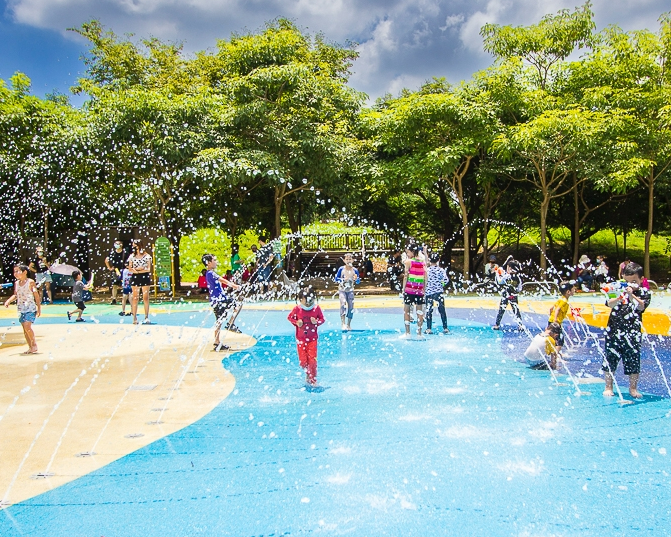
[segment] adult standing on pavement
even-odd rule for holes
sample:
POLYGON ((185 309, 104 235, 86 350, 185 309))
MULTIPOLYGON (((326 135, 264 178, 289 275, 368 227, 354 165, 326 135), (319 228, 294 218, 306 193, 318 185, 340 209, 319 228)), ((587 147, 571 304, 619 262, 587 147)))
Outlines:
POLYGON ((128 268, 132 275, 131 280, 132 293, 131 308, 133 316, 133 324, 138 324, 137 317, 137 312, 139 300, 139 295, 141 290, 143 296, 144 310, 145 317, 141 324, 151 324, 149 317, 149 290, 151 283, 151 273, 152 257, 145 249, 144 243, 140 238, 133 240, 133 252, 127 261, 128 268))
POLYGON ((29 270, 34 276, 36 285, 42 294, 41 288, 44 286, 47 292, 48 299, 48 303, 53 303, 51 284, 52 280, 51 274, 49 270, 51 263, 47 260, 47 256, 42 245, 37 245, 34 258, 29 261, 28 266, 29 270))
POLYGON ((122 273, 126 265, 126 261, 129 256, 128 252, 124 250, 122 241, 118 239, 114 241, 114 248, 106 258, 105 261, 106 267, 111 273, 113 279, 112 288, 111 304, 113 305, 117 304, 117 294, 119 289, 122 288, 122 273))

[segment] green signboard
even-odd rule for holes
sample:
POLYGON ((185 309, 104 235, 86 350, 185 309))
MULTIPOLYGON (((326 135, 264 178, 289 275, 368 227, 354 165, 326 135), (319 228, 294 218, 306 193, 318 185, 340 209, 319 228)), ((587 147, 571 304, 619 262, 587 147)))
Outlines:
POLYGON ((164 237, 159 237, 154 244, 154 257, 156 281, 159 290, 164 291, 170 291, 173 284, 172 247, 169 240, 164 237))

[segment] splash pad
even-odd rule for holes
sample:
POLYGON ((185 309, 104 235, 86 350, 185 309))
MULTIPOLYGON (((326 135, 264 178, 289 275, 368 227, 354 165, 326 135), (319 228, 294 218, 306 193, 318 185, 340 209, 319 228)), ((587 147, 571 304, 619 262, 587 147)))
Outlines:
MULTIPOLYGON (((319 360, 320 393, 305 392, 290 324, 284 319, 293 302, 258 303, 247 306, 238 320, 243 331, 258 340, 252 347, 231 354, 195 353, 201 341, 192 336, 190 349, 174 350, 175 341, 191 331, 208 333, 212 318, 202 305, 182 306, 157 315, 143 348, 140 337, 132 338, 141 358, 123 374, 121 398, 93 412, 94 403, 121 363, 128 327, 100 311, 94 352, 82 357, 88 369, 99 355, 102 360, 69 392, 54 389, 55 400, 45 404, 35 430, 16 423, 16 461, 2 465, 3 494, 25 456, 24 472, 19 472, 0 517, 1 535, 184 535, 281 535, 313 533, 369 535, 388 534, 431 535, 458 527, 470 534, 515 535, 595 535, 607 530, 651 535, 671 518, 663 491, 670 486, 671 404, 656 376, 650 345, 645 345, 641 385, 645 400, 622 406, 616 398, 603 398, 596 349, 587 342, 575 346, 566 359, 579 388, 561 370, 556 384, 547 372, 531 371, 518 361, 529 338, 510 329, 498 334, 489 329, 494 313, 486 298, 447 299, 450 334, 428 336, 423 341, 403 340, 399 298, 358 299, 352 332, 341 333, 336 301, 321 300, 327 321, 321 334, 319 360), (162 351, 152 359, 172 364, 166 371, 154 371, 151 382, 139 374, 152 357, 151 345, 162 351), (229 377, 228 396, 209 398, 213 380, 204 373, 229 377), (28 482, 45 487, 17 501, 10 500, 28 482), (138 395, 147 399, 118 421, 120 409, 138 395), (28 449, 44 419, 63 398, 29 454, 28 449), (172 391, 178 398, 165 399, 181 375, 193 386, 172 391), (194 394, 198 412, 188 416, 187 392, 194 394), (161 386, 162 390, 127 390, 135 380, 136 387, 161 386), (108 343, 99 332, 116 333, 108 343), (124 454, 123 443, 139 442, 124 454), (167 431, 171 419, 180 423, 167 431)), ((46 338, 27 375, 13 392, 4 388, 2 432, 28 395, 55 382, 56 363, 44 369, 50 358, 46 338)), ((35 330, 61 329, 52 346, 76 345, 78 334, 46 316, 35 330)), ((534 332, 546 317, 540 304, 522 301, 525 323, 534 332)), ((670 354, 667 338, 655 336, 656 352, 668 372, 670 354)), ((2 346, 0 361, 19 350, 2 346)), ((597 342, 602 332, 593 327, 597 342)))

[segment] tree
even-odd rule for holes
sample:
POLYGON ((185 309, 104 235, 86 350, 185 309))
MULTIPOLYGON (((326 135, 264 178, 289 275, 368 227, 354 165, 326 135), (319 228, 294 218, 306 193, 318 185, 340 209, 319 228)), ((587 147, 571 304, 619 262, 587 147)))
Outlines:
POLYGON ((562 10, 554 15, 546 15, 537 25, 511 27, 488 23, 482 27, 480 33, 483 37, 484 50, 494 55, 496 59, 508 60, 514 58, 519 58, 525 61, 531 66, 533 74, 532 79, 535 86, 543 90, 547 90, 552 78, 553 71, 561 66, 561 62, 567 58, 577 49, 590 45, 592 32, 595 27, 590 1, 574 11, 562 10))
MULTIPOLYGON (((327 43, 321 35, 312 37, 301 33, 291 22, 281 19, 265 27, 263 33, 242 35, 219 41, 217 53, 211 56, 200 53, 198 64, 202 77, 214 91, 226 96, 228 107, 225 122, 227 132, 237 141, 233 152, 209 153, 215 162, 221 163, 228 158, 249 164, 251 175, 264 177, 273 194, 274 216, 274 235, 280 235, 282 210, 291 210, 290 199, 298 192, 328 189, 335 193, 342 188, 342 178, 356 169, 361 145, 354 134, 354 124, 364 96, 346 86, 351 61, 358 56, 354 50, 327 43)), ((291 214, 288 219, 295 222, 295 215, 291 214)))
POLYGON ((26 75, 17 72, 11 79, 11 88, 0 82, 0 176, 5 186, 0 192, 0 200, 4 208, 0 216, 0 227, 4 241, 23 240, 29 237, 41 236, 44 247, 50 249, 50 228, 61 229, 72 219, 90 220, 91 212, 90 200, 80 197, 79 191, 89 185, 81 157, 87 146, 86 128, 83 115, 63 102, 35 97, 29 93, 30 81, 26 75))
POLYGON ((603 189, 622 193, 640 183, 647 191, 647 222, 645 239, 644 274, 650 277, 650 241, 654 228, 655 186, 661 181, 668 180, 671 163, 671 108, 668 101, 671 91, 671 74, 668 68, 671 52, 671 20, 667 14, 660 18, 660 30, 656 34, 648 31, 624 32, 616 27, 610 27, 599 35, 593 52, 582 61, 574 64, 566 85, 584 105, 593 110, 604 110, 613 117, 617 115, 628 118, 625 128, 620 132, 619 140, 611 145, 605 166, 609 171, 601 176, 597 184, 603 189))
MULTIPOLYGON (((494 148, 502 157, 513 161, 510 173, 512 178, 528 182, 538 189, 541 195, 540 212, 541 255, 540 266, 544 272, 547 268, 547 218, 551 201, 564 196, 573 190, 574 184, 567 179, 584 167, 598 152, 613 117, 600 112, 594 112, 575 107, 570 109, 549 110, 525 123, 511 126, 494 141, 494 148)), ((586 180, 581 174, 578 182, 586 180)))
POLYGON ((135 87, 130 89, 100 92, 88 107, 98 144, 104 156, 102 171, 107 178, 112 180, 119 193, 133 194, 121 204, 117 193, 110 208, 122 222, 130 213, 141 222, 158 226, 173 245, 175 256, 175 277, 179 284, 179 245, 181 237, 195 230, 194 222, 206 177, 200 173, 195 161, 202 152, 220 143, 212 112, 220 102, 205 92, 177 95, 135 87), (145 211, 143 217, 131 208, 133 204, 145 211))
POLYGON ((190 81, 191 65, 181 57, 181 46, 165 44, 155 39, 145 40, 140 45, 118 38, 113 32, 105 31, 97 21, 92 21, 76 31, 91 41, 92 49, 86 61, 88 67, 87 76, 79 81, 75 91, 88 93, 91 97, 86 109, 94 137, 97 141, 96 154, 90 157, 98 165, 98 174, 114 186, 115 191, 104 213, 118 222, 133 220, 137 223, 158 226, 173 245, 176 284, 180 282, 179 259, 179 245, 182 235, 194 231, 195 207, 202 197, 201 184, 204 179, 195 162, 202 151, 230 143, 220 127, 216 111, 224 105, 222 97, 213 95, 204 85, 190 81))
POLYGON ((469 195, 467 182, 470 178, 471 190, 478 181, 474 172, 475 164, 481 159, 498 127, 495 112, 481 94, 453 89, 438 80, 426 85, 418 93, 407 93, 399 98, 387 100, 381 108, 370 113, 368 117, 381 158, 381 178, 392 190, 401 189, 423 201, 425 206, 432 209, 431 214, 442 226, 445 247, 449 247, 452 225, 452 205, 456 204, 456 213, 461 223, 464 245, 464 259, 463 274, 465 279, 470 278, 470 246, 471 242, 470 219, 479 208, 480 202, 469 204, 468 200, 480 197, 479 187, 469 195))

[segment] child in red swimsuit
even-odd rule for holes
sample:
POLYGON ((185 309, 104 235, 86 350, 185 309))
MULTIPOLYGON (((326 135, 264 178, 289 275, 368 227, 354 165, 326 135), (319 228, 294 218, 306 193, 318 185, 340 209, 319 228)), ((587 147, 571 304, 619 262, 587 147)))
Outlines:
POLYGON ((314 301, 314 293, 308 289, 303 289, 298 294, 298 303, 288 316, 288 320, 296 327, 296 334, 297 348, 300 366, 306 371, 306 383, 308 388, 313 388, 317 386, 317 353, 318 335, 317 328, 326 321, 325 320, 321 309, 314 301))

